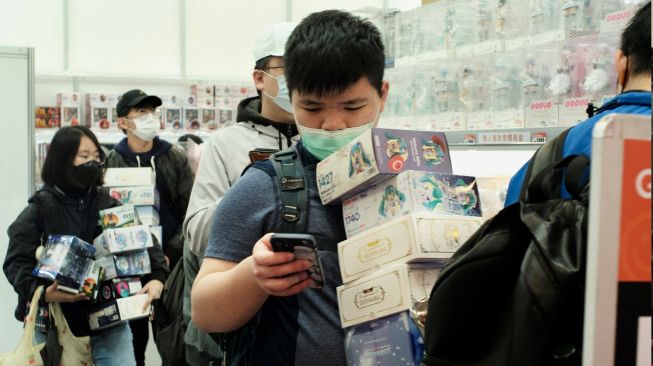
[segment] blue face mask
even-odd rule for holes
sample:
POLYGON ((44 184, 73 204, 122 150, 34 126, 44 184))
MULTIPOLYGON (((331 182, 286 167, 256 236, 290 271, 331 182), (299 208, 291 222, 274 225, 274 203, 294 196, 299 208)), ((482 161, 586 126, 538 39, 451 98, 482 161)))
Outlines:
POLYGON ((261 92, 268 97, 273 100, 273 102, 288 113, 292 113, 292 109, 290 100, 289 93, 284 75, 280 75, 275 77, 269 74, 264 71, 260 71, 266 75, 276 80, 278 85, 278 92, 276 97, 271 96, 267 92, 263 91, 261 92))

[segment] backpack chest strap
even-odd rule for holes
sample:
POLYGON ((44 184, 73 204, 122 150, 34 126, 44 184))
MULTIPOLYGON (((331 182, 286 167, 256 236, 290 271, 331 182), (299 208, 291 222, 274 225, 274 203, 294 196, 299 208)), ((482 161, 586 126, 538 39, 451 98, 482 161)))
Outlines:
POLYGON ((303 167, 301 160, 296 149, 293 148, 284 150, 273 155, 271 161, 280 185, 282 205, 280 232, 306 232, 307 222, 308 196, 303 167))

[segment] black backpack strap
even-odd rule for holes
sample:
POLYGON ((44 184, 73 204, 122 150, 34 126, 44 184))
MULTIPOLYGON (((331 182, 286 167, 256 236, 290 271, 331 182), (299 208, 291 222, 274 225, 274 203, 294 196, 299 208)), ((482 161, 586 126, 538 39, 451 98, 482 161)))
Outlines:
POLYGON ((269 158, 275 171, 280 188, 282 205, 280 226, 278 231, 288 233, 305 233, 307 228, 308 195, 302 162, 299 153, 294 146, 276 153, 269 158))
MULTIPOLYGON (((520 202, 529 202, 528 193, 528 188, 534 177, 544 170, 546 170, 563 158, 563 149, 566 138, 571 128, 568 128, 555 138, 549 142, 540 147, 529 161, 529 165, 525 174, 520 193, 520 202)), ((547 184, 542 187, 543 193, 551 197, 559 197, 561 184, 563 175, 563 171, 555 170, 551 179, 546 180, 547 184)))

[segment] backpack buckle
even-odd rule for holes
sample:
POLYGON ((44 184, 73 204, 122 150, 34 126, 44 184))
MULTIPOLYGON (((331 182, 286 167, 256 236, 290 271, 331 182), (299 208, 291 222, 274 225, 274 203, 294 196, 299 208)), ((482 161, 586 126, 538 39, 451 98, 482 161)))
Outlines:
POLYGON ((283 215, 283 219, 290 222, 294 222, 298 220, 299 218, 299 212, 297 208, 298 207, 292 206, 286 205, 285 207, 284 205, 283 215))

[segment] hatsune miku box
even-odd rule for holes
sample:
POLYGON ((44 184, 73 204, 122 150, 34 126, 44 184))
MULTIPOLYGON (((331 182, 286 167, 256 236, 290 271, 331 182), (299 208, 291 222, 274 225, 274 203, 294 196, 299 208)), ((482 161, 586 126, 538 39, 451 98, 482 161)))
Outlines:
POLYGON ((112 229, 107 229, 103 232, 109 252, 114 253, 119 253, 131 251, 136 251, 148 248, 153 246, 153 239, 149 227, 145 225, 136 226, 112 229))
POLYGON ((363 191, 374 184, 394 176, 406 170, 413 170, 452 174, 451 162, 446 137, 443 133, 426 131, 372 128, 317 164, 317 186, 323 204, 341 201, 363 191))
POLYGON ((342 280, 347 283, 371 273, 377 269, 388 265, 413 262, 430 262, 443 265, 453 254, 482 224, 482 219, 478 217, 430 215, 426 214, 414 214, 401 217, 379 226, 361 233, 338 244, 338 255, 342 280))
POLYGON ((475 177, 408 170, 369 189, 365 192, 343 202, 343 217, 346 234, 348 238, 364 231, 378 226, 399 217, 416 213, 481 217, 481 205, 475 177))
POLYGON ((347 366, 386 365, 418 366, 423 356, 424 341, 418 327, 407 311, 347 328, 345 339, 345 346, 347 366))

